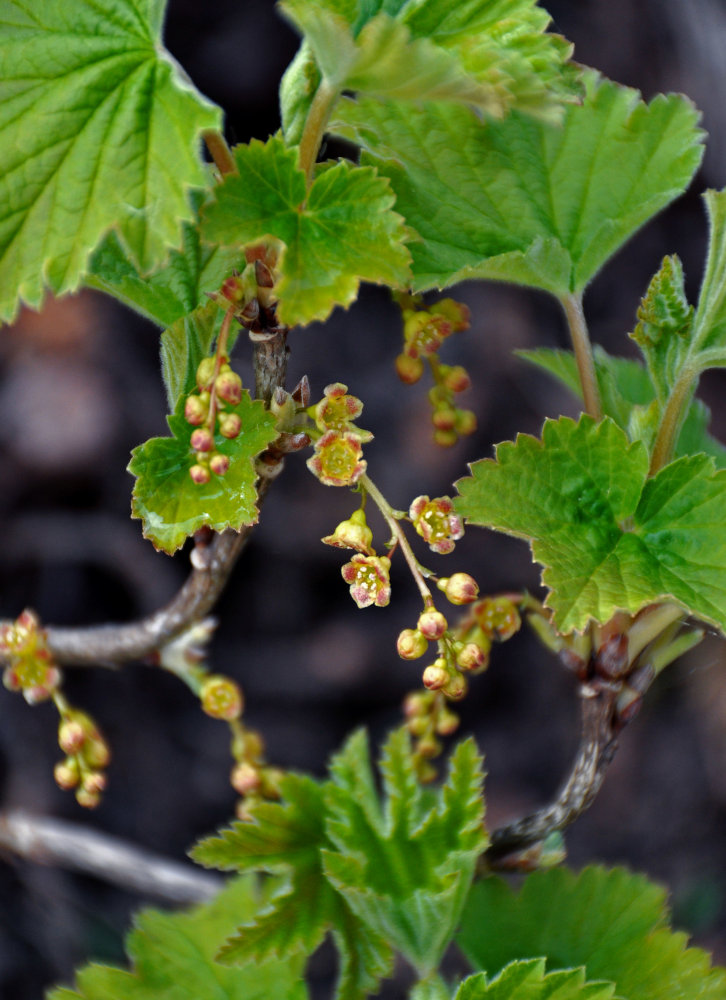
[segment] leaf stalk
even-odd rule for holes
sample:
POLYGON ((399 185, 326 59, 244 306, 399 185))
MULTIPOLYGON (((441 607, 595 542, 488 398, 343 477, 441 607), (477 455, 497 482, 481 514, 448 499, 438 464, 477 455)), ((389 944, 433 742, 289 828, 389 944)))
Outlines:
POLYGON ((314 166, 333 107, 338 97, 338 90, 323 78, 310 106, 303 130, 299 148, 299 166, 305 172, 307 186, 311 183, 314 166))
POLYGON ((602 419, 602 409, 591 344, 583 310, 581 293, 573 293, 561 299, 569 328, 586 412, 598 421, 602 419))

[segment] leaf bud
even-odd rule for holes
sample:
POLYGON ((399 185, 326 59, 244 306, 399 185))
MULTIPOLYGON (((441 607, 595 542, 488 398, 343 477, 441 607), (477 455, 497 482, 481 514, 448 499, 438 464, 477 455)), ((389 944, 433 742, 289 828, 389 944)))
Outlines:
POLYGON ((436 609, 432 608, 424 611, 420 616, 417 623, 418 630, 422 635, 426 639, 434 641, 442 638, 448 627, 448 623, 444 615, 436 609))
POLYGON ((243 698, 241 690, 235 681, 228 677, 221 675, 211 675, 204 681, 200 693, 200 698, 203 711, 214 718, 229 721, 237 718, 241 715, 243 706, 243 698))
POLYGON ((207 390, 211 389, 215 377, 216 367, 216 358, 212 356, 205 358, 199 363, 196 374, 196 379, 197 385, 200 390, 207 390))
POLYGON ((205 453, 211 451, 214 447, 214 437, 211 431, 206 427, 199 427, 191 433, 190 444, 195 451, 205 453))
POLYGON ((221 373, 217 378, 214 384, 217 396, 223 401, 232 405, 238 405, 241 400, 242 382, 238 374, 230 370, 221 373))
POLYGON ((186 398, 184 412, 184 416, 188 423, 194 426, 200 426, 206 419, 209 411, 208 402, 203 400, 201 396, 193 394, 186 398))
POLYGON ((230 781, 234 789, 241 795, 246 795, 258 789, 262 782, 260 771, 250 763, 244 761, 235 765, 230 776, 230 781))
POLYGON ((189 470, 189 474, 193 482, 198 485, 203 485, 209 482, 211 476, 208 468, 199 464, 193 464, 189 470))
POLYGON ((443 578, 438 581, 437 587, 443 591, 449 601, 453 604, 459 606, 472 603, 477 599, 479 591, 478 583, 468 573, 454 573, 450 578, 443 578))
POLYGON ((230 460, 228 456, 221 453, 215 453, 210 460, 210 470, 216 475, 223 476, 227 473, 230 464, 230 460))
POLYGON ((219 431, 222 436, 228 439, 233 439, 237 437, 241 430, 241 418, 235 413, 228 413, 226 414, 221 414, 219 420, 219 431))
POLYGON ((424 655, 428 648, 428 641, 420 631, 412 629, 404 629, 399 635, 397 641, 397 651, 399 656, 404 659, 411 660, 416 659, 424 655))
POLYGON ((405 384, 414 384, 420 380, 424 370, 424 363, 420 357, 414 357, 403 353, 398 355, 395 361, 395 366, 397 374, 401 382, 405 384))
POLYGON ((449 682, 450 675, 445 665, 445 660, 437 659, 434 663, 426 667, 422 676, 422 682, 427 689, 433 691, 441 689, 449 682))

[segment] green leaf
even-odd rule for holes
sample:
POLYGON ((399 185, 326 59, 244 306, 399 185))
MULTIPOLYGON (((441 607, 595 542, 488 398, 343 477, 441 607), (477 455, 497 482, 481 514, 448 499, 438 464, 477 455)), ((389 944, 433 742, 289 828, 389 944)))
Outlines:
POLYGON ((545 960, 537 960, 512 962, 491 981, 482 973, 471 976, 462 983, 453 1000, 612 1000, 614 989, 610 983, 586 983, 584 970, 576 969, 545 974, 545 960))
POLYGON ((0 166, 0 320, 12 319, 21 300, 37 308, 46 288, 56 294, 76 290, 88 269, 90 253, 112 229, 136 268, 143 272, 152 271, 181 240, 181 223, 193 219, 188 189, 207 185, 198 147, 201 130, 219 126, 220 112, 201 97, 159 41, 164 11, 162 0, 44 0, 41 18, 36 0, 4 0, 0 6, 0 125, 3 135, 0 166))
MULTIPOLYGON (((201 360, 211 354, 212 348, 220 329, 224 314, 214 302, 208 302, 173 323, 161 336, 161 352, 162 376, 166 389, 170 412, 174 411, 182 396, 186 397, 196 389, 196 371, 201 360)), ((238 336, 237 331, 230 329, 227 342, 227 349, 230 353, 238 336)))
POLYGON ((299 145, 310 108, 321 79, 320 73, 308 42, 304 41, 282 78, 279 91, 282 129, 286 144, 290 146, 299 145))
MULTIPOLYGON (((657 428, 658 410, 653 382, 643 364, 634 360, 610 356, 596 344, 594 351, 595 368, 604 415, 611 417, 628 435, 631 441, 640 440, 651 450, 657 428)), ((701 400, 692 400, 675 449, 675 457, 703 452, 713 458, 718 468, 726 468, 726 447, 707 431, 712 417, 709 408, 701 400)), ((573 352, 563 350, 542 348, 516 352, 518 356, 549 373, 582 401, 582 391, 573 352)))
POLYGON ((352 737, 331 767, 333 783, 328 792, 328 835, 335 849, 323 851, 325 874, 359 918, 400 950, 423 976, 436 968, 455 928, 477 859, 488 843, 483 826, 482 769, 473 741, 459 743, 451 761, 448 781, 435 798, 417 782, 408 734, 402 730, 392 733, 382 752, 380 765, 385 801, 383 810, 378 804, 367 742, 362 733, 352 737))
POLYGON ((550 970, 584 965, 589 980, 605 979, 615 983, 618 996, 633 1000, 720 1000, 726 993, 726 972, 722 969, 710 969, 708 955, 699 949, 686 948, 686 935, 669 930, 664 891, 643 877, 623 870, 590 867, 577 874, 559 867, 530 875, 518 893, 500 879, 489 878, 475 884, 466 905, 457 941, 475 968, 493 972, 515 960, 545 956, 550 970))
POLYGON ((328 930, 333 932, 341 957, 341 971, 336 995, 341 1000, 358 1000, 376 989, 382 977, 390 974, 392 962, 390 948, 380 935, 372 931, 357 918, 325 878, 322 867, 322 849, 332 847, 325 833, 325 787, 308 778, 288 774, 281 783, 282 804, 258 802, 252 806, 252 821, 235 824, 219 836, 202 841, 193 851, 194 859, 208 866, 244 871, 288 872, 288 880, 263 910, 230 937, 220 953, 220 959, 226 963, 265 962, 271 957, 295 953, 313 953, 328 930))
MULTIPOLYGON (((560 117, 560 101, 575 98, 577 91, 573 69, 563 68, 573 48, 558 36, 544 33, 550 17, 531 0, 509 0, 505 3, 483 0, 455 6, 436 0, 425 0, 417 4, 391 3, 340 3, 336 0, 286 0, 279 6, 304 36, 326 85, 336 93, 346 90, 397 100, 459 102, 500 117, 512 106, 522 107, 547 117, 560 117)), ((292 105, 292 91, 288 81, 284 104, 292 105)))
POLYGON ((726 346, 726 190, 720 192, 709 190, 704 195, 709 221, 709 242, 706 268, 700 292, 699 301, 693 324, 692 347, 697 350, 722 349, 726 346))
MULTIPOLYGON (((203 244, 195 225, 186 222, 182 228, 182 250, 172 250, 166 263, 149 275, 143 276, 128 257, 115 233, 110 233, 92 256, 84 283, 115 297, 162 327, 169 327, 207 302, 205 293, 216 291, 233 269, 245 267, 244 257, 237 251, 203 244)), ((192 202, 197 213, 201 205, 202 196, 195 192, 192 202)))
POLYGON ((132 517, 142 519, 144 537, 150 538, 156 548, 171 554, 183 544, 186 538, 205 524, 218 532, 228 527, 237 530, 258 520, 254 458, 278 435, 273 416, 267 412, 262 401, 253 401, 245 390, 239 405, 229 409, 240 416, 243 430, 232 441, 216 434, 215 449, 230 458, 229 470, 224 477, 212 475, 208 484, 198 485, 190 479, 189 470, 195 459, 189 442, 193 429, 184 418, 184 396, 180 397, 173 415, 167 418, 173 437, 153 438, 134 449, 128 469, 137 479, 132 496, 132 517))
POLYGON ((547 604, 552 608, 555 624, 563 633, 583 629, 591 619, 607 622, 619 608, 633 614, 647 604, 672 600, 703 620, 726 630, 726 471, 715 471, 713 461, 703 454, 678 459, 648 480, 648 452, 640 441, 630 445, 623 431, 608 417, 599 424, 584 415, 577 424, 568 418, 546 420, 541 441, 525 434, 497 446, 496 460, 483 460, 472 465, 472 477, 460 481, 456 511, 474 523, 530 540, 534 559, 543 565, 542 581, 549 589, 547 604))
POLYGON ((216 199, 204 210, 202 228, 203 238, 226 246, 241 247, 267 236, 275 236, 286 244, 276 291, 280 299, 278 314, 282 323, 303 325, 328 316, 336 304, 347 307, 356 297, 361 279, 398 288, 408 283, 410 255, 404 244, 407 235, 400 216, 391 210, 395 198, 386 179, 378 176, 372 168, 355 167, 346 161, 322 167, 307 193, 304 174, 297 166, 297 153, 275 135, 266 144, 255 140, 234 150, 239 173, 228 176, 216 190, 216 199))
POLYGON ((358 143, 364 149, 363 162, 373 163, 390 179, 397 196, 396 206, 423 241, 411 244, 415 290, 447 286, 467 278, 503 280, 544 289, 561 298, 582 291, 604 263, 645 222, 683 191, 701 160, 702 150, 697 111, 681 95, 657 96, 646 106, 635 91, 615 84, 590 71, 585 74, 586 97, 580 106, 568 106, 561 129, 514 111, 504 121, 481 123, 463 107, 436 105, 418 108, 394 102, 340 100, 331 130, 358 143))
POLYGON ((219 944, 241 919, 252 917, 260 904, 255 879, 247 877, 233 880, 213 902, 183 913, 164 913, 152 910, 143 911, 136 920, 136 926, 126 941, 134 972, 98 965, 89 965, 78 973, 76 989, 56 989, 50 993, 48 1000, 191 1000, 209 997, 218 1000, 268 1000, 273 997, 283 1000, 305 1000, 308 995, 301 973, 301 962, 296 957, 288 955, 259 967, 232 969, 222 967, 213 959, 219 944))

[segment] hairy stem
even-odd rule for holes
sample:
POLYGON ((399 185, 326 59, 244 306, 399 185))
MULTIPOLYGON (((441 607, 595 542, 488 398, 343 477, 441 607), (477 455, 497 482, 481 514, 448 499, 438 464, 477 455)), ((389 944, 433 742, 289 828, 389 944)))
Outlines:
POLYGON ((411 548, 407 538, 398 520, 394 517, 393 509, 372 481, 367 475, 363 475, 359 481, 361 486, 376 504, 391 530, 402 552, 421 595, 425 606, 429 607, 433 605, 433 598, 430 590, 426 583, 420 566, 411 548))
POLYGON ((596 375, 591 344, 583 311, 581 294, 571 294, 561 299, 569 328, 583 396, 585 411, 597 420, 602 419, 602 411, 599 390, 596 375))
POLYGON ((314 167, 332 109, 339 95, 338 90, 330 85, 326 80, 322 79, 308 112, 299 148, 299 165, 305 174, 308 187, 311 182, 314 167))
POLYGON ((697 384, 700 371, 686 364, 674 386, 662 415, 661 421, 652 451, 649 475, 653 476, 671 460, 686 413, 697 384))
POLYGON ((221 175, 223 176, 237 172, 237 167, 233 155, 222 134, 216 130, 210 129, 205 131, 201 134, 208 150, 221 175))

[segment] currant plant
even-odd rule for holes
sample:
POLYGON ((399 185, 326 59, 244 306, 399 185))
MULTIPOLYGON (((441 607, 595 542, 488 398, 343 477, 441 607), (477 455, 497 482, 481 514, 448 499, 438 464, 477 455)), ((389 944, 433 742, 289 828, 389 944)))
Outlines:
POLYGON ((281 128, 272 136, 229 147, 222 133, 222 111, 204 98, 162 45, 163 0, 48 0, 0 0, 0 260, 0 319, 84 287, 100 289, 158 325, 169 433, 140 444, 131 455, 132 514, 156 549, 172 555, 190 539, 191 576, 175 599, 154 616, 122 626, 70 629, 44 625, 30 609, 0 628, 4 685, 31 704, 52 699, 59 713, 57 783, 88 808, 99 803, 111 750, 97 723, 63 693, 63 667, 146 659, 182 679, 208 715, 228 725, 237 819, 191 851, 199 864, 236 874, 217 898, 185 914, 144 913, 129 938, 130 971, 91 964, 51 1000, 307 996, 306 964, 329 934, 340 957, 334 996, 348 1000, 375 994, 403 957, 414 1000, 542 1000, 725 998, 726 974, 670 927, 663 892, 638 875, 591 866, 576 874, 564 869, 562 832, 595 798, 615 751, 618 733, 633 718, 656 675, 702 639, 706 626, 726 633, 726 449, 708 434, 708 411, 695 397, 701 372, 726 365, 726 191, 705 194, 710 236, 699 302, 688 303, 680 260, 667 255, 644 294, 630 333, 643 362, 614 357, 590 345, 582 294, 597 273, 639 227, 686 189, 701 160, 704 139, 693 104, 676 94, 650 100, 571 61, 572 49, 533 0, 280 0, 279 13, 300 33, 300 48, 280 84, 281 128), (265 495, 297 452, 319 484, 351 493, 351 511, 321 542, 346 552, 340 572, 357 609, 386 607, 395 599, 391 566, 405 567, 420 598, 419 612, 390 637, 391 661, 422 660, 421 685, 404 699, 402 723, 374 756, 362 730, 347 738, 324 779, 280 770, 269 763, 263 737, 245 724, 242 688, 208 664, 212 608, 259 517, 265 495), (522 353, 582 401, 581 416, 547 418, 538 437, 522 434, 471 465, 450 496, 417 495, 397 510, 376 483, 376 447, 352 373, 331 367, 328 385, 286 387, 286 360, 307 325, 355 302, 362 281, 386 286, 401 317, 401 341, 390 350, 399 380, 412 387, 427 372, 434 442, 447 447, 476 430, 475 414, 458 403, 477 375, 440 359, 443 342, 478 325, 466 306, 441 292, 465 279, 494 280, 540 289, 561 303, 573 351, 540 348, 522 353), (442 780, 439 759, 459 724, 456 708, 501 644, 525 626, 571 671, 582 699, 582 740, 571 773, 551 806, 491 832, 485 824, 483 761, 470 737, 453 745, 442 780), (542 571, 542 592, 488 593, 484 571, 430 570, 415 554, 422 542, 436 558, 453 554, 468 524, 525 539, 542 571), (346 141, 351 155, 324 159, 327 135, 346 141), (254 384, 245 388, 239 371, 251 352, 254 384), (513 889, 494 872, 531 873, 513 889), (375 507, 386 529, 376 536, 367 517, 375 507))

